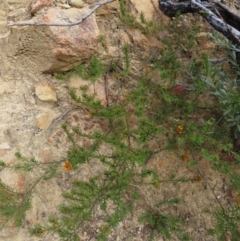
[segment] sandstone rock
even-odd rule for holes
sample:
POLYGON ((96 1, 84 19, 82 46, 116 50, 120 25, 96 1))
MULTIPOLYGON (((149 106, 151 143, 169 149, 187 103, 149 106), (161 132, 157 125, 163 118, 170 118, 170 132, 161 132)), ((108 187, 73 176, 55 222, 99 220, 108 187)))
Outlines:
POLYGON ((100 16, 101 15, 109 15, 114 12, 118 12, 120 8, 119 3, 119 1, 114 1, 114 2, 107 4, 99 8, 98 9, 96 12, 96 14, 100 16))
POLYGON ((45 149, 40 152, 40 157, 43 162, 46 163, 50 162, 53 157, 53 152, 49 149, 45 149))
POLYGON ((5 20, 1 21, 0 19, 0 31, 1 31, 5 30, 7 23, 7 21, 5 20))
POLYGON ((6 21, 6 15, 7 15, 6 11, 4 11, 0 10, 0 21, 6 21))
POLYGON ((7 11, 0 10, 0 17, 4 16, 5 18, 7 13, 5 12, 7 11))
POLYGON ((11 188, 15 191, 20 192, 24 192, 25 188, 25 182, 26 180, 24 174, 18 172, 11 169, 4 169, 2 172, 0 177, 2 182, 11 188))
POLYGON ((47 130, 47 128, 51 125, 52 121, 54 118, 54 117, 53 113, 44 113, 46 114, 42 114, 36 117, 36 126, 41 129, 43 130, 47 130))
POLYGON ((133 43, 130 38, 129 33, 128 35, 125 31, 121 30, 120 29, 119 33, 121 40, 123 43, 130 46, 134 44, 133 43))
POLYGON ((37 84, 35 87, 35 93, 38 98, 42 101, 53 101, 53 102, 57 101, 56 91, 55 91, 54 87, 49 84, 37 84))
POLYGON ((134 29, 130 28, 132 29, 127 29, 126 31, 128 34, 133 44, 138 46, 146 50, 150 50, 148 49, 152 47, 156 47, 160 49, 162 48, 162 47, 161 43, 156 39, 158 38, 152 37, 148 37, 143 34, 137 29, 134 29))
POLYGON ((0 86, 0 96, 4 94, 5 92, 5 87, 1 85, 0 86))
POLYGON ((0 157, 2 157, 7 154, 7 151, 4 149, 0 149, 0 157))
MULTIPOLYGON (((141 12, 144 13, 144 16, 147 21, 149 21, 153 20, 153 16, 156 14, 156 10, 155 10, 154 6, 152 1, 140 0, 130 0, 133 6, 133 13, 137 18, 140 22, 140 16, 141 12)), ((158 6, 156 3, 157 6, 156 7, 155 5, 156 9, 158 9, 158 6)))
POLYGON ((7 0, 8 4, 21 4, 22 2, 22 0, 7 0))
POLYGON ((0 149, 10 150, 11 149, 11 145, 9 143, 5 142, 1 143, 0 144, 0 149))
POLYGON ((79 89, 80 87, 85 85, 89 85, 89 81, 87 81, 76 75, 75 75, 71 77, 70 77, 67 83, 68 87, 71 89, 79 89))
POLYGON ((57 3, 56 5, 61 8, 66 9, 67 9, 71 8, 71 6, 67 4, 65 4, 57 3))
POLYGON ((82 0, 69 0, 70 5, 77 8, 83 8, 84 4, 82 0))
POLYGON ((39 10, 45 7, 49 7, 52 6, 52 1, 46 0, 31 0, 28 7, 28 10, 31 15, 35 15, 39 10))
MULTIPOLYGON (((94 13, 79 25, 64 27, 60 26, 34 27, 13 28, 12 33, 9 38, 9 42, 6 48, 8 48, 8 52, 12 52, 12 55, 21 57, 31 58, 32 62, 38 66, 38 70, 48 73, 59 72, 63 72, 72 69, 73 65, 78 64, 90 58, 95 53, 98 43, 99 31, 94 13)), ((31 22, 33 22, 66 24, 70 22, 75 22, 79 20, 90 11, 88 8, 77 9, 77 8, 64 9, 54 8, 49 8, 43 14, 34 16, 31 22)))
POLYGON ((8 14, 8 18, 17 17, 25 13, 26 12, 25 8, 20 8, 16 9, 12 11, 11 10, 8 14))

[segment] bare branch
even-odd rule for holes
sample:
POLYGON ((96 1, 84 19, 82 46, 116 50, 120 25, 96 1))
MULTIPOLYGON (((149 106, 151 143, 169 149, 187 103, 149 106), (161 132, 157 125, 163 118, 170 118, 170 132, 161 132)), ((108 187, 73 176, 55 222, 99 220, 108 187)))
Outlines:
POLYGON ((199 13, 201 16, 207 20, 209 24, 213 26, 213 28, 220 32, 224 35, 235 44, 239 44, 240 34, 240 32, 236 29, 233 27, 229 25, 223 20, 216 16, 216 14, 212 11, 210 10, 206 7, 202 5, 202 3, 197 0, 191 0, 192 9, 193 8, 200 10, 199 13))
POLYGON ((239 21, 240 21, 240 17, 239 14, 238 14, 234 11, 227 7, 227 6, 216 0, 210 0, 217 5, 221 6, 221 8, 225 9, 227 11, 235 18, 239 21))
POLYGON ((233 11, 229 10, 227 6, 222 7, 223 4, 217 4, 216 1, 206 0, 192 0, 176 3, 171 0, 158 0, 160 9, 166 16, 173 17, 177 15, 177 13, 183 14, 188 13, 197 13, 207 20, 210 25, 215 29, 220 32, 224 35, 231 41, 235 44, 240 45, 240 38, 239 19, 240 17, 237 18, 235 12, 233 15, 233 11), (220 8, 221 12, 225 13, 226 17, 221 17, 217 8, 220 8))
POLYGON ((48 127, 48 132, 50 133, 54 127, 62 118, 68 114, 68 112, 72 110, 72 106, 68 107, 65 111, 52 121, 51 125, 48 127))
POLYGON ((18 26, 57 26, 61 27, 72 26, 78 25, 81 23, 93 14, 98 8, 102 6, 110 3, 115 1, 117 0, 107 0, 100 2, 95 5, 90 11, 79 20, 75 22, 65 23, 55 23, 33 22, 32 20, 28 21, 15 22, 15 23, 10 24, 6 25, 9 27, 18 26))

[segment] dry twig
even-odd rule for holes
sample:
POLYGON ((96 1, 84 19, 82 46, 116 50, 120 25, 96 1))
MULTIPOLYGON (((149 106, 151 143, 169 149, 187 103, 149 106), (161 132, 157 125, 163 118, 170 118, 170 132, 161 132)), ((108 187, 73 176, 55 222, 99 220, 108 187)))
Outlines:
POLYGON ((69 113, 69 110, 70 112, 72 110, 72 106, 69 107, 61 114, 53 120, 51 125, 49 126, 48 131, 50 133, 56 124, 65 116, 69 113))
POLYGON ((61 27, 72 26, 78 25, 88 18, 89 17, 100 7, 109 3, 116 1, 117 0, 107 0, 97 3, 96 4, 89 12, 80 19, 79 20, 75 22, 65 23, 53 23, 35 22, 31 21, 33 20, 27 21, 16 22, 11 24, 6 25, 9 27, 18 26, 57 26, 61 27))

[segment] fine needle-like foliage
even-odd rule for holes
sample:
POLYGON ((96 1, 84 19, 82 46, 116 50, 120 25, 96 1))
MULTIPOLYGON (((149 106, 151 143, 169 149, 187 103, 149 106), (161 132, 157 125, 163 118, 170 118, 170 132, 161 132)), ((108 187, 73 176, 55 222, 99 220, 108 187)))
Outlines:
POLYGON ((21 226, 23 224, 25 216, 25 212, 30 208, 30 197, 25 197, 24 194, 13 191, 10 187, 6 186, 3 182, 0 181, 0 212, 1 216, 0 223, 1 227, 4 227, 4 225, 11 221, 12 222, 17 226, 21 226))

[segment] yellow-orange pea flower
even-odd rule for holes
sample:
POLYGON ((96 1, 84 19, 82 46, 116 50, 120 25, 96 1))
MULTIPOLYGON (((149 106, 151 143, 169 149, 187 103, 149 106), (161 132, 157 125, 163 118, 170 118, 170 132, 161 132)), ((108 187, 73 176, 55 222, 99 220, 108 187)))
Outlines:
POLYGON ((202 178, 200 174, 199 174, 194 177, 194 181, 199 182, 201 182, 202 178))
POLYGON ((164 50, 164 46, 160 45, 159 48, 160 51, 163 51, 164 50))
POLYGON ((188 155, 184 155, 183 154, 182 159, 184 162, 188 162, 189 160, 189 156, 188 155))
POLYGON ((183 125, 179 125, 177 128, 177 133, 180 134, 182 133, 183 129, 183 125))
POLYGON ((69 160, 65 160, 64 169, 67 170, 71 170, 72 169, 72 165, 69 160))

